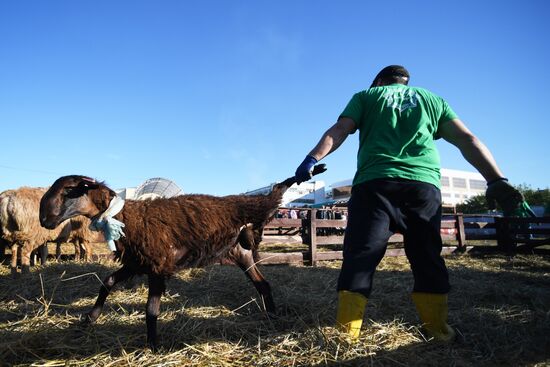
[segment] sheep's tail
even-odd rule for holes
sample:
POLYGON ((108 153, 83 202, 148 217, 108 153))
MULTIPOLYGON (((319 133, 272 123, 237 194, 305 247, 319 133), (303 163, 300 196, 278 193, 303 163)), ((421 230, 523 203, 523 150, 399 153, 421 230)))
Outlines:
MULTIPOLYGON (((293 176, 288 178, 282 182, 275 185, 272 192, 278 194, 282 196, 287 189, 295 183, 297 182, 296 178, 297 177, 293 176)), ((319 165, 315 165, 312 172, 312 176, 322 173, 326 171, 326 164, 317 164, 319 165)))

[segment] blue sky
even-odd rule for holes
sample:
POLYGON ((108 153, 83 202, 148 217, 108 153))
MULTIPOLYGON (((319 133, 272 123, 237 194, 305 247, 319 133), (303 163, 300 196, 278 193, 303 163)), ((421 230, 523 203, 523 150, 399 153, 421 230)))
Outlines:
MULTIPOLYGON (((113 188, 137 186, 147 178, 162 176, 174 180, 185 192, 221 195, 244 192, 289 177, 326 129, 333 124, 353 93, 368 87, 376 73, 388 64, 403 64, 411 71, 411 85, 424 87, 444 97, 467 125, 487 145, 512 183, 546 189, 550 184, 549 155, 550 52, 549 1, 391 1, 232 1, 46 1, 4 0, 0 2, 0 191, 21 186, 48 186, 61 175, 82 174, 106 181, 113 188)), ((325 159, 329 170, 320 178, 329 184, 354 176, 358 134, 354 134, 334 153, 325 159)), ((442 167, 474 171, 452 145, 439 142, 442 167)))

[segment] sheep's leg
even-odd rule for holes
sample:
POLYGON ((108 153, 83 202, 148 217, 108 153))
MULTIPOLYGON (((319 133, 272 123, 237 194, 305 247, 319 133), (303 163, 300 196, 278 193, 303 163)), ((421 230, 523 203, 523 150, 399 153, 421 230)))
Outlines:
POLYGON ((6 256, 5 250, 6 250, 7 245, 0 237, 0 263, 1 263, 5 260, 6 256))
POLYGON ((91 262, 92 261, 92 257, 93 255, 91 243, 87 242, 88 241, 85 241, 81 242, 81 248, 82 254, 81 258, 85 261, 87 262, 91 262))
POLYGON ((59 261, 61 258, 62 253, 62 249, 61 246, 62 246, 61 242, 56 242, 56 259, 59 261))
POLYGON ((34 246, 28 243, 24 243, 21 247, 21 272, 22 274, 26 274, 30 273, 30 266, 31 260, 32 250, 34 246))
POLYGON ((149 282, 149 290, 146 311, 147 340, 149 347, 155 352, 157 345, 157 320, 160 310, 161 297, 165 290, 165 280, 164 276, 153 274, 149 274, 148 278, 149 282))
POLYGON ((98 297, 92 309, 88 313, 84 321, 84 324, 89 324, 94 322, 98 318, 101 313, 104 303, 107 297, 112 289, 118 282, 123 281, 127 279, 131 276, 136 272, 124 266, 113 273, 103 280, 103 284, 100 289, 98 297))
POLYGON ((73 244, 74 246, 74 259, 75 261, 79 261, 82 260, 82 250, 80 246, 80 242, 79 240, 75 240, 73 244))
POLYGON ((39 247, 39 250, 41 265, 45 265, 47 261, 48 253, 48 244, 47 242, 45 243, 39 247))
POLYGON ((255 242, 254 239, 254 234, 250 224, 246 226, 244 226, 241 230, 238 237, 238 243, 246 250, 251 250, 253 247, 255 242))
POLYGON ((11 273, 12 275, 16 275, 17 273, 17 268, 18 250, 19 244, 17 243, 13 243, 11 249, 11 273))
MULTIPOLYGON (((262 298, 266 311, 271 314, 275 314, 276 310, 272 295, 270 286, 256 266, 253 257, 252 251, 244 249, 239 243, 231 251, 232 257, 238 266, 244 271, 246 275, 251 281, 262 298)), ((248 247, 253 248, 253 244, 248 244, 248 247)))

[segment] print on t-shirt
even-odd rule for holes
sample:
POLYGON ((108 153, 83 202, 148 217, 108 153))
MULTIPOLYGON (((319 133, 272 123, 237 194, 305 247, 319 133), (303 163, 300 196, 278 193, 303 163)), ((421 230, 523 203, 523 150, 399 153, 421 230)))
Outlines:
POLYGON ((398 110, 400 113, 410 108, 416 107, 418 103, 418 97, 417 93, 413 90, 409 88, 398 88, 396 89, 390 89, 385 92, 383 96, 386 102, 386 107, 398 110))

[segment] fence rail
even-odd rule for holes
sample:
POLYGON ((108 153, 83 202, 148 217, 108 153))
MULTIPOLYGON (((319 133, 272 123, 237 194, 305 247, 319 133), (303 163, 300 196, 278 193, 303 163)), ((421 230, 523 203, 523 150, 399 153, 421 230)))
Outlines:
MULTIPOLYGON (((520 248, 532 248, 550 244, 550 217, 528 218, 496 217, 498 216, 453 214, 445 216, 441 223, 441 235, 443 242, 448 244, 443 247, 442 254, 469 251, 472 247, 467 241, 484 240, 497 241, 497 248, 508 253, 512 253, 520 248)), ((317 219, 317 209, 309 209, 307 219, 299 219, 277 218, 268 223, 264 231, 264 242, 269 242, 269 236, 276 234, 281 235, 293 235, 291 243, 296 244, 301 238, 301 243, 308 246, 307 251, 282 253, 260 252, 259 262, 265 264, 301 263, 315 266, 318 261, 342 259, 342 250, 319 251, 319 246, 335 245, 339 246, 343 245, 343 233, 348 221, 337 219, 317 219), (330 228, 331 232, 322 232, 330 228)), ((388 248, 384 256, 404 256, 404 248, 388 248)), ((395 234, 387 241, 391 244, 403 243, 403 235, 395 234)))

